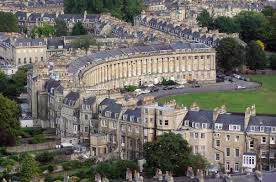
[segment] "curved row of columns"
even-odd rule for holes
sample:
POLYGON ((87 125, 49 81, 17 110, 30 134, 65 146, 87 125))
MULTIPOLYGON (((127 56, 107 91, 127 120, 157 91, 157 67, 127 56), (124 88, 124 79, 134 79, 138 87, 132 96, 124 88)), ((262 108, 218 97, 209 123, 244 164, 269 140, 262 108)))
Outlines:
POLYGON ((215 53, 211 53, 191 54, 180 54, 156 56, 152 56, 136 58, 131 58, 109 62, 104 63, 91 68, 84 73, 83 78, 85 85, 94 87, 93 86, 111 81, 146 75, 153 75, 167 73, 183 72, 204 71, 216 70, 215 53))

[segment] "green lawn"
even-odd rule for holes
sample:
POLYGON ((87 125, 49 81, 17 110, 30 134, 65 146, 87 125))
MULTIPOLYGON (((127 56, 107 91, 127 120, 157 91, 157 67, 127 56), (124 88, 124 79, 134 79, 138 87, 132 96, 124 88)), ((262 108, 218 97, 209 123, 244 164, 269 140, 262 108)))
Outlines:
POLYGON ((194 101, 198 103, 201 109, 213 109, 218 106, 226 105, 227 111, 236 112, 245 112, 246 107, 250 106, 254 104, 256 105, 257 113, 265 113, 276 114, 276 75, 253 75, 255 76, 250 76, 252 80, 256 80, 262 82, 264 86, 255 91, 230 91, 218 92, 200 93, 186 94, 161 98, 159 101, 163 103, 172 99, 175 99, 177 103, 182 104, 186 106, 190 106, 194 101))

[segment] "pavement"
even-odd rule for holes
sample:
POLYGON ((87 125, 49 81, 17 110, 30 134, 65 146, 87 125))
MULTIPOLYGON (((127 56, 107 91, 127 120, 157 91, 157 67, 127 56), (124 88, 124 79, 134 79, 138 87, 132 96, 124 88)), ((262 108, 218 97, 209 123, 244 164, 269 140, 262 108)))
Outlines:
POLYGON ((185 94, 186 93, 193 93, 210 92, 225 91, 238 90, 236 91, 245 90, 253 90, 259 88, 261 85, 259 83, 253 82, 244 81, 236 79, 234 79, 234 82, 231 82, 227 81, 218 83, 208 84, 201 84, 201 87, 196 88, 192 88, 192 85, 188 84, 183 88, 173 89, 169 90, 165 90, 159 89, 159 91, 146 94, 142 94, 138 96, 137 95, 138 100, 142 100, 144 97, 149 96, 154 96, 155 99, 157 99, 168 96, 185 94), (237 89, 237 86, 247 87, 244 89, 237 89))

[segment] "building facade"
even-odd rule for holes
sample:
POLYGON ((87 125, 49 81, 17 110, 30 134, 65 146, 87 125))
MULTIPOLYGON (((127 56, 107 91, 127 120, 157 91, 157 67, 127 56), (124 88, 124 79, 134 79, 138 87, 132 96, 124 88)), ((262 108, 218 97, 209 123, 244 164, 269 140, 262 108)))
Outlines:
POLYGON ((80 85, 85 85, 85 87, 97 89, 108 89, 121 88, 126 85, 133 85, 158 84, 163 78, 173 80, 179 83, 185 83, 194 80, 204 83, 214 83, 216 79, 216 63, 215 58, 216 54, 214 50, 203 44, 199 43, 180 43, 166 44, 156 44, 145 46, 140 46, 121 49, 116 49, 108 51, 101 51, 78 59, 70 64, 68 71, 76 82, 80 85))

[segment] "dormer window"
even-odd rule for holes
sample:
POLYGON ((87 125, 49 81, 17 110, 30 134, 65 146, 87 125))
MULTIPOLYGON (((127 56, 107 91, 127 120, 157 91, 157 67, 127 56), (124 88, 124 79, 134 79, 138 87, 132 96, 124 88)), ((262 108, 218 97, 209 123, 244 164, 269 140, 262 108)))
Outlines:
POLYGON ((276 127, 272 127, 271 131, 272 129, 272 132, 276 132, 276 127))
POLYGON ((123 120, 126 121, 127 119, 127 115, 125 113, 123 116, 123 120))
POLYGON ((207 128, 207 123, 202 123, 202 128, 207 128))
POLYGON ((195 128, 199 128, 200 127, 200 123, 195 123, 195 128))
POLYGON ((240 125, 229 125, 229 130, 234 131, 240 131, 240 125))
POLYGON ((185 119, 184 126, 188 127, 189 126, 189 122, 190 121, 186 120, 185 119))
POLYGON ((250 126, 250 131, 255 131, 255 126, 250 126))
POLYGON ((110 111, 106 111, 105 114, 106 117, 110 117, 111 116, 111 112, 110 111))
POLYGON ((141 122, 141 118, 139 116, 137 119, 137 122, 141 122))
POLYGON ((260 126, 260 132, 264 132, 264 127, 262 126, 260 126))
POLYGON ((39 46, 42 46, 42 42, 39 42, 39 46))
POLYGON ((134 116, 130 116, 130 121, 134 121, 134 116))
POLYGON ((215 124, 215 129, 220 130, 222 129, 223 125, 224 124, 218 123, 215 124))
POLYGON ((31 43, 29 42, 28 41, 27 46, 31 46, 31 43))

